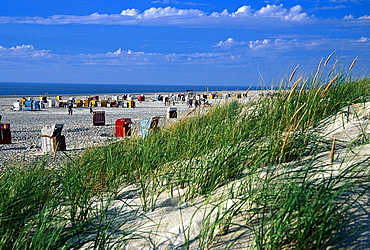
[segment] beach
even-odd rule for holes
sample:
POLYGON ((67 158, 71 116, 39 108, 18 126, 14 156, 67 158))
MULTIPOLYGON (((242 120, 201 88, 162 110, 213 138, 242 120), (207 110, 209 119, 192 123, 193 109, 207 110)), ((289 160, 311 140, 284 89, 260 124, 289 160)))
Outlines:
MULTIPOLYGON (((159 116, 159 126, 162 127, 169 123, 175 122, 185 116, 195 108, 193 104, 191 108, 186 101, 176 100, 175 102, 165 106, 163 101, 156 101, 154 92, 153 94, 145 94, 145 101, 141 101, 135 100, 136 108, 128 108, 123 100, 124 107, 92 107, 93 111, 105 111, 105 126, 93 126, 93 116, 90 112, 90 107, 74 107, 72 116, 68 114, 68 108, 62 107, 45 107, 39 110, 31 110, 23 109, 19 111, 13 111, 13 103, 21 99, 21 96, 0 97, 0 114, 2 117, 1 123, 10 123, 11 139, 11 144, 0 144, 0 168, 4 168, 10 162, 20 160, 23 162, 45 154, 42 150, 42 135, 41 130, 46 126, 51 126, 55 124, 63 124, 63 129, 61 134, 65 136, 66 146, 66 153, 77 154, 81 152, 85 149, 92 146, 100 146, 106 143, 119 140, 124 140, 124 137, 115 137, 115 123, 117 119, 128 118, 132 120, 132 127, 134 135, 140 135, 139 128, 139 124, 141 120, 159 116), (169 108, 177 108, 177 118, 167 118, 169 108)), ((206 99, 210 105, 227 100, 235 99, 235 92, 226 100, 224 96, 217 99, 206 99)), ((246 98, 240 98, 241 101, 249 100, 262 92, 258 91, 251 91, 246 98)), ((65 101, 73 97, 77 100, 85 100, 88 96, 62 96, 65 101)), ((48 100, 52 100, 57 101, 55 96, 47 96, 48 100)), ((108 98, 115 95, 101 95, 100 98, 108 98)), ((160 93, 163 97, 172 93, 160 93)), ((39 97, 33 96, 34 101, 39 100, 39 97)), ((63 154, 57 151, 57 156, 63 154)), ((137 97, 141 94, 132 94, 137 97)))

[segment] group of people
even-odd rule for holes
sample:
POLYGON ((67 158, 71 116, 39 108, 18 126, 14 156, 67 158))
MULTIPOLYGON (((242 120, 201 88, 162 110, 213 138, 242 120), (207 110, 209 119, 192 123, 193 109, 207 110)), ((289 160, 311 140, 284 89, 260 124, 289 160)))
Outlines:
POLYGON ((209 105, 208 100, 205 98, 196 99, 198 98, 194 99, 195 100, 191 99, 188 99, 187 104, 188 102, 188 107, 191 108, 193 107, 193 102, 196 109, 198 107, 202 104, 202 101, 204 105, 209 105))
POLYGON ((186 95, 182 93, 180 94, 176 95, 178 96, 171 94, 172 95, 167 95, 161 96, 160 94, 157 98, 158 101, 163 101, 164 105, 164 106, 168 106, 172 104, 175 105, 175 101, 180 101, 182 102, 186 100, 189 108, 192 108, 194 104, 195 108, 196 108, 202 104, 206 105, 209 104, 207 99, 200 96, 193 93, 189 93, 186 95))
POLYGON ((162 99, 162 100, 164 104, 164 106, 169 106, 171 104, 175 105, 176 98, 173 94, 171 95, 160 96, 159 98, 162 99))
MULTIPOLYGON (((66 105, 68 109, 68 115, 73 115, 73 109, 74 101, 72 100, 68 100, 66 105)), ((93 113, 93 110, 91 106, 90 107, 90 113, 93 113)))

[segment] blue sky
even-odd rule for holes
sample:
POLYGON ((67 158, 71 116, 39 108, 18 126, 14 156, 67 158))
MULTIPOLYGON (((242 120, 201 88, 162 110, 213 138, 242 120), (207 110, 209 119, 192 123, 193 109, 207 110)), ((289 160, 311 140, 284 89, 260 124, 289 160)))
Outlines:
POLYGON ((163 84, 217 85, 221 86, 234 85, 244 86, 257 85, 270 85, 287 77, 298 64, 298 74, 309 75, 315 71, 320 60, 326 58, 335 51, 328 67, 332 67, 337 59, 337 68, 346 71, 353 60, 359 57, 352 72, 353 76, 368 76, 370 63, 370 0, 364 0, 244 1, 204 0, 200 1, 184 0, 104 0, 0 0, 0 82, 90 83, 163 84))

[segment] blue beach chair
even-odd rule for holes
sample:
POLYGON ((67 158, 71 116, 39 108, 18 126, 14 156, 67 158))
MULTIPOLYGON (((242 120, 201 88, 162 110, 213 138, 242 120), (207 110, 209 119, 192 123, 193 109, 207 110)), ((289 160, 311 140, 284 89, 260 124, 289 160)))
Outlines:
POLYGON ((158 125, 159 117, 153 117, 151 118, 145 119, 140 122, 140 132, 142 136, 143 139, 147 137, 152 130, 157 129, 158 125))

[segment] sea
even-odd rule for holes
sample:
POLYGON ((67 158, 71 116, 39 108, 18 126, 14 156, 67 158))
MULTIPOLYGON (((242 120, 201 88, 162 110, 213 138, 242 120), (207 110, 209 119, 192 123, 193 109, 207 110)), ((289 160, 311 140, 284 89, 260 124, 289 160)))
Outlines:
POLYGON ((254 90, 258 90, 262 88, 255 86, 218 86, 212 85, 208 86, 192 85, 176 85, 132 84, 98 84, 76 83, 29 83, 7 82, 0 82, 0 96, 29 96, 52 95, 81 95, 104 94, 126 94, 135 93, 139 94, 144 93, 174 92, 178 93, 190 91, 197 92, 235 91, 241 91, 249 89, 254 90))

